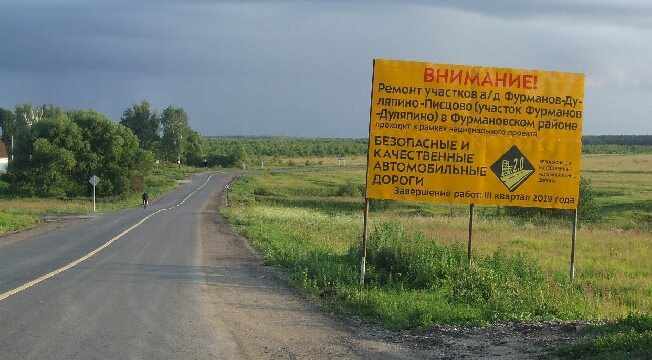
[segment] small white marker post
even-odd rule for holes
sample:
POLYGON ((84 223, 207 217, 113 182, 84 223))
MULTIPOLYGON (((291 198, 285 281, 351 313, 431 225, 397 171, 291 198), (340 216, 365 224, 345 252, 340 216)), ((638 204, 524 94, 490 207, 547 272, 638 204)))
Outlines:
POLYGON ((93 187, 93 211, 96 212, 96 185, 100 182, 100 178, 95 175, 92 175, 89 180, 89 182, 93 187))

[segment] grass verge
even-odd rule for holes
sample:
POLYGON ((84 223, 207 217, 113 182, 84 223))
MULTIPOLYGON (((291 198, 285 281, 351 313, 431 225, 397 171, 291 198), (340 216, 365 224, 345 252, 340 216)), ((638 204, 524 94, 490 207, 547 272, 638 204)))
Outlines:
MULTIPOLYGON (((520 219, 505 215, 499 208, 477 208, 474 234, 473 266, 468 268, 465 248, 468 222, 467 206, 390 202, 373 202, 367 258, 366 287, 358 286, 358 257, 362 227, 362 201, 360 188, 365 174, 358 170, 305 173, 266 172, 243 177, 231 187, 230 207, 222 209, 223 214, 259 249, 267 262, 283 270, 293 284, 315 299, 325 303, 339 313, 356 315, 390 329, 423 329, 436 324, 477 325, 503 320, 527 321, 550 320, 616 320, 633 311, 648 314, 652 312, 652 272, 648 259, 652 257, 652 237, 645 222, 626 220, 630 213, 624 211, 616 222, 632 224, 626 230, 612 227, 613 222, 583 223, 579 231, 576 252, 576 281, 572 286, 568 280, 570 223, 557 219, 520 219)), ((636 347, 636 340, 646 341, 644 335, 626 335, 624 342, 636 347)), ((643 186, 638 196, 649 197, 649 185, 643 186)))
POLYGON ((231 198, 236 205, 224 210, 224 214, 260 249, 267 262, 285 270, 294 284, 313 296, 325 298, 335 308, 344 313, 355 313, 390 328, 400 329, 425 327, 436 324, 482 324, 498 320, 529 320, 595 318, 599 316, 596 296, 586 295, 582 286, 572 286, 556 272, 551 275, 525 252, 515 253, 498 247, 476 255, 473 267, 468 268, 466 250, 460 242, 441 239, 447 235, 426 233, 427 229, 411 221, 414 217, 392 207, 374 222, 368 246, 366 289, 358 288, 358 260, 361 225, 361 209, 359 201, 352 206, 347 197, 338 196, 352 182, 347 176, 356 172, 343 172, 312 174, 296 179, 296 174, 265 174, 245 177, 232 186, 231 198), (293 184, 300 188, 293 191, 293 184))
POLYGON ((652 359, 652 316, 643 314, 638 314, 630 313, 627 317, 605 324, 592 326, 585 330, 590 335, 592 335, 590 339, 571 346, 567 346, 557 349, 553 353, 560 357, 570 359, 652 359))

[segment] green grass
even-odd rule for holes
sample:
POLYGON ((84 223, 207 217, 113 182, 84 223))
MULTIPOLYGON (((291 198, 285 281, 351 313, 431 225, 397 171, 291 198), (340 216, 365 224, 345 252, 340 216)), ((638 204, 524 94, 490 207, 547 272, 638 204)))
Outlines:
POLYGON ((585 330, 591 337, 577 344, 556 349, 553 353, 559 357, 573 359, 648 359, 652 358, 652 316, 643 314, 638 314, 630 313, 627 317, 601 325, 594 325, 585 330))
POLYGON ((569 319, 599 316, 595 297, 584 296, 581 287, 570 287, 566 278, 555 282, 545 282, 546 274, 537 263, 522 254, 511 255, 500 249, 484 255, 478 255, 471 269, 466 266, 466 250, 459 244, 440 244, 419 234, 413 234, 394 222, 381 222, 373 229, 368 249, 367 286, 364 290, 358 287, 358 255, 361 221, 349 215, 296 208, 285 208, 258 204, 252 207, 231 207, 225 212, 231 220, 261 251, 267 263, 278 266, 287 272, 292 282, 309 294, 316 296, 326 293, 332 296, 331 305, 343 313, 357 314, 392 329, 421 328, 436 324, 482 324, 497 320, 524 320, 569 319))
POLYGON ((583 158, 582 173, 593 182, 595 190, 595 200, 598 206, 600 219, 602 226, 628 230, 644 229, 652 232, 652 154, 619 155, 585 155, 583 158))
POLYGON ((0 234, 14 231, 34 226, 38 224, 38 220, 32 215, 11 213, 4 210, 0 211, 0 234))
MULTIPOLYGON (((565 218, 541 218, 533 219, 509 217, 499 207, 476 207, 472 268, 466 266, 466 246, 469 206, 381 201, 372 203, 367 261, 366 287, 358 286, 358 257, 362 228, 362 196, 356 192, 364 182, 364 170, 344 170, 307 173, 265 172, 241 178, 233 187, 231 207, 221 210, 229 219, 261 252, 268 263, 283 269, 298 288, 342 314, 353 314, 391 329, 420 329, 439 324, 484 324, 499 320, 533 321, 555 319, 569 320, 620 321, 633 311, 649 318, 652 308, 652 234, 648 217, 652 200, 652 175, 647 164, 652 158, 647 155, 585 158, 584 175, 592 178, 599 215, 597 222, 581 221, 576 248, 576 281, 571 285, 568 278, 571 223, 565 218)), ((594 333, 597 343, 611 344, 609 349, 599 350, 599 354, 630 354, 645 358, 649 333, 623 331, 614 335, 594 333)))

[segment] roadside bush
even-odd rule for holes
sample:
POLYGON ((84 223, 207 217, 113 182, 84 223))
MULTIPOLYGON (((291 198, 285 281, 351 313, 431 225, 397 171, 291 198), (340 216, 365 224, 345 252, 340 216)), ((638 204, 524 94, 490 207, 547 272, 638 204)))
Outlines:
POLYGON ((383 223, 370 234, 367 249, 367 259, 369 266, 369 280, 381 286, 399 286, 411 289, 425 289, 441 285, 453 276, 454 272, 466 262, 466 254, 460 246, 446 247, 440 246, 433 242, 426 240, 422 234, 411 236, 407 235, 402 226, 397 223, 383 223))
POLYGON ((360 187, 352 180, 348 179, 344 184, 338 186, 337 193, 336 191, 337 196, 350 197, 359 197, 363 195, 360 191, 360 187))
MULTIPOLYGON (((367 271, 366 278, 370 287, 377 288, 417 291, 428 291, 438 293, 450 306, 475 308, 483 320, 513 319, 556 318, 563 315, 562 311, 564 295, 558 298, 551 291, 548 296, 543 271, 537 263, 523 255, 509 255, 500 249, 492 254, 475 259, 469 268, 466 249, 459 244, 444 246, 425 238, 423 234, 409 235, 399 223, 382 223, 370 234, 367 251, 367 271)), ((352 259, 359 255, 359 245, 353 245, 349 251, 352 259)))
POLYGON ((396 207, 397 202, 393 200, 379 199, 370 199, 370 210, 375 212, 378 211, 384 211, 389 210, 396 207))
POLYGON ((446 285, 452 285, 452 296, 457 302, 469 298, 488 299, 497 291, 491 290, 482 290, 483 286, 512 287, 540 286, 544 279, 542 272, 536 263, 523 256, 508 256, 500 249, 492 255, 474 260, 474 267, 468 268, 467 251, 459 243, 448 246, 442 246, 428 239, 421 233, 414 235, 408 235, 399 223, 382 223, 370 234, 367 251, 368 263, 373 266, 374 280, 383 285, 393 285, 400 284, 403 288, 424 289, 446 285), (465 291, 472 291, 472 296, 465 295, 465 291))
POLYGON ((590 179, 581 176, 580 180, 579 197, 578 212, 578 216, 580 220, 587 221, 595 221, 599 219, 598 207, 595 200, 595 190, 594 190, 590 179))
POLYGON ((274 194, 268 189, 264 187, 256 187, 253 191, 254 195, 261 196, 270 196, 274 194))
MULTIPOLYGON (((595 192, 592 186, 590 179, 581 176, 579 184, 579 192, 578 217, 579 221, 589 222, 599 220, 598 208, 595 201, 595 192)), ((507 206, 506 208, 506 214, 515 217, 526 219, 558 219, 560 218, 571 219, 573 215, 573 211, 569 210, 540 208, 518 207, 513 207, 507 206)))
POLYGON ((5 179, 6 174, 0 174, 0 195, 9 193, 8 192, 9 186, 9 184, 5 179))

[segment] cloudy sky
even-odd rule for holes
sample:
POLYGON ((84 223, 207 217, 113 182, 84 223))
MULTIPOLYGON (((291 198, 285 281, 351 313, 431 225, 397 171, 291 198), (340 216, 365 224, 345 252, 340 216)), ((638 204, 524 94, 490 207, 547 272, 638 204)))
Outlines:
POLYGON ((186 109, 192 127, 206 135, 275 135, 332 137, 367 137, 368 131, 372 58, 401 59, 444 63, 579 72, 586 73, 584 134, 652 134, 652 0, 504 1, 447 0, 443 1, 333 1, 105 0, 0 0, 0 107, 11 109, 18 103, 57 104, 66 109, 93 108, 118 121, 123 110, 145 98, 159 111, 171 104, 186 109))

